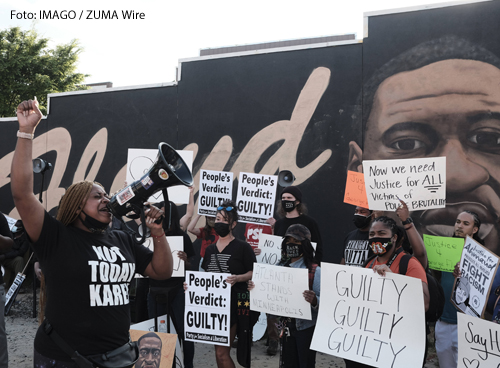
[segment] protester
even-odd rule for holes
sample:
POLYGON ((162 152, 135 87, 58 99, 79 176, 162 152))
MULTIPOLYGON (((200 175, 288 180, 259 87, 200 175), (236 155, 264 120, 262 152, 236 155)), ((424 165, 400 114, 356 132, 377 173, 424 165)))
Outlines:
MULTIPOLYGON (((310 320, 291 318, 281 318, 280 326, 281 338, 280 367, 287 368, 314 368, 316 359, 316 351, 310 348, 314 332, 317 319, 320 295, 321 270, 314 255, 314 249, 311 243, 311 234, 308 228, 300 224, 296 224, 290 226, 287 230, 281 246, 282 259, 278 265, 283 267, 302 268, 308 269, 309 275, 309 290, 304 290, 303 295, 305 300, 311 304, 311 309, 312 319, 310 320)), ((249 281, 249 290, 253 289, 255 285, 253 281, 249 281)))
MULTIPOLYGON (((5 308, 6 296, 5 287, 1 270, 0 271, 0 368, 8 368, 8 357, 7 342, 5 326, 4 313, 5 308)), ((11 233, 9 228, 8 223, 4 215, 0 211, 0 254, 4 254, 8 252, 12 247, 14 243, 11 237, 11 233)))
POLYGON ((11 250, 4 254, 0 254, 0 263, 5 269, 10 271, 10 274, 8 280, 6 280, 6 289, 8 290, 12 284, 17 274, 22 272, 25 266, 25 260, 27 252, 29 248, 29 242, 25 233, 22 225, 22 221, 18 220, 12 229, 12 234, 14 238, 14 244, 11 250))
MULTIPOLYGON (((445 368, 457 367, 458 361, 458 341, 457 318, 457 308, 452 304, 451 299, 455 277, 459 275, 459 269, 456 268, 455 274, 448 272, 441 272, 441 282, 445 295, 445 304, 442 316, 436 323, 435 328, 435 345, 440 367, 445 368)), ((464 210, 456 218, 454 229, 454 237, 465 238, 469 236, 482 245, 484 240, 478 236, 481 223, 478 214, 472 211, 464 210)))
POLYGON ((201 247, 200 252, 200 264, 199 268, 202 272, 202 265, 205 254, 206 248, 210 245, 216 243, 219 238, 214 228, 215 218, 211 216, 205 216, 206 222, 204 228, 196 228, 196 225, 200 219, 201 215, 197 214, 191 221, 188 227, 188 231, 193 234, 196 235, 197 239, 202 239, 201 247))
POLYGON ((369 245, 369 238, 368 234, 374 215, 373 211, 359 206, 356 206, 354 213, 353 222, 357 229, 350 232, 344 239, 344 246, 343 257, 340 263, 351 266, 363 267, 367 259, 373 255, 373 253, 369 245))
POLYGON ((33 193, 32 142, 34 131, 42 117, 37 101, 28 100, 21 103, 16 110, 19 124, 18 140, 11 168, 11 186, 14 202, 23 222, 24 227, 33 244, 35 252, 43 270, 47 287, 46 319, 36 333, 35 341, 34 366, 50 363, 52 367, 77 367, 67 351, 75 351, 84 356, 94 355, 99 357, 125 346, 129 340, 130 316, 128 294, 130 282, 136 272, 157 279, 166 279, 172 274, 172 256, 161 225, 154 222, 162 217, 163 211, 153 207, 146 210, 146 223, 154 238, 154 252, 134 242, 133 237, 122 231, 111 231, 108 227, 112 217, 107 207, 109 201, 102 185, 88 181, 83 181, 72 184, 63 196, 55 219, 48 214, 33 193), (69 345, 69 349, 63 348, 63 344, 69 345))
MULTIPOLYGON (((206 250, 202 265, 203 269, 208 272, 226 273, 232 274, 226 280, 231 286, 230 329, 230 342, 231 344, 237 333, 239 342, 238 349, 248 349, 247 353, 249 359, 250 349, 250 344, 243 345, 246 341, 251 341, 251 329, 249 330, 250 336, 242 336, 243 329, 238 326, 244 322, 242 318, 250 318, 250 316, 239 315, 238 310, 238 304, 244 302, 238 298, 238 296, 247 295, 247 281, 251 279, 253 271, 253 264, 256 260, 254 252, 249 244, 243 241, 236 239, 233 232, 238 220, 238 214, 234 202, 230 201, 225 201, 222 205, 217 208, 217 212, 215 220, 214 229, 219 237, 216 243, 208 246, 206 250)), ((231 346, 227 346, 215 345, 217 365, 220 368, 230 368, 235 367, 234 363, 230 355, 231 346)))
MULTIPOLYGON (((172 319, 178 336, 182 344, 185 368, 192 368, 194 356, 195 347, 193 342, 184 340, 184 322, 185 296, 183 292, 183 284, 185 280, 184 276, 180 277, 172 277, 169 279, 160 281, 151 279, 149 283, 148 306, 149 319, 164 315, 164 314, 173 315, 172 319), (166 303, 170 303, 170 309, 166 303)), ((177 252, 177 256, 184 265, 186 270, 189 270, 190 262, 195 255, 191 239, 181 228, 178 211, 174 203, 170 202, 171 210, 170 228, 165 220, 164 223, 165 236, 179 236, 183 237, 183 251, 177 252)), ((174 265, 178 261, 174 259, 174 265)))

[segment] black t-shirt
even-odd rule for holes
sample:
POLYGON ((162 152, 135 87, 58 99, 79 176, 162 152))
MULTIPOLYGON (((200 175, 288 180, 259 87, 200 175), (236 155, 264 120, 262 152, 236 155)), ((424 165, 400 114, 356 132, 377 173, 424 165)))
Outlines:
POLYGON ((316 259, 318 263, 322 261, 323 249, 322 241, 319 229, 316 221, 312 218, 303 214, 298 217, 294 218, 282 218, 277 220, 274 227, 274 235, 279 236, 284 236, 289 226, 296 224, 301 224, 307 227, 311 233, 311 241, 317 243, 315 255, 316 259))
MULTIPOLYGON (((0 212, 0 235, 7 237, 12 238, 12 234, 9 227, 7 220, 3 214, 3 213, 0 212)), ((3 280, 2 272, 0 270, 0 285, 2 285, 4 281, 3 280)))
MULTIPOLYGON (((104 234, 95 234, 70 226, 65 226, 46 213, 39 240, 33 245, 45 277, 47 298, 45 316, 57 333, 73 348, 83 355, 99 354, 112 350, 126 343, 130 326, 129 295, 129 285, 136 272, 143 274, 152 259, 152 252, 143 246, 135 243, 130 235, 122 231, 107 230, 104 234)), ((59 360, 68 361, 72 360, 44 333, 43 326, 38 329, 35 339, 35 349, 44 356, 59 360)))
POLYGON ((344 240, 344 251, 343 255, 346 265, 362 267, 368 258, 372 256, 373 252, 369 244, 369 231, 364 232, 357 229, 348 234, 344 240))
MULTIPOLYGON (((185 282, 185 277, 172 277, 165 280, 158 280, 150 279, 150 287, 161 287, 168 288, 176 286, 182 287, 184 280, 185 282)), ((189 236, 183 231, 179 229, 179 232, 175 234, 167 234, 167 236, 183 236, 183 243, 184 251, 187 255, 188 260, 193 258, 195 254, 192 242, 189 236)), ((176 264, 177 259, 174 259, 174 267, 176 264)), ((177 255, 173 253, 173 257, 177 257, 177 255)), ((187 266, 185 269, 187 270, 187 266)))
MULTIPOLYGON (((245 274, 249 271, 253 270, 253 263, 256 262, 256 257, 254 251, 248 243, 234 238, 220 253, 215 243, 207 247, 203 261, 202 268, 209 272, 221 273, 217 263, 217 257, 223 273, 229 273, 235 275, 245 274)), ((237 289, 241 291, 247 290, 246 282, 241 282, 234 285, 231 289, 237 289)))

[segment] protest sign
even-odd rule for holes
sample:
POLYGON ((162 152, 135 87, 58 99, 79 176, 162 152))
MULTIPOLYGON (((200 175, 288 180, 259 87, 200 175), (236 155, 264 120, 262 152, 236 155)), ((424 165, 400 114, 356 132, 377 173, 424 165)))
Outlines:
POLYGON ((10 230, 12 231, 12 229, 15 224, 18 220, 15 219, 11 217, 4 214, 4 216, 6 219, 10 230))
MULTIPOLYGON (((152 319, 139 324, 133 325, 129 331, 130 335, 132 341, 138 341, 138 347, 140 352, 142 347, 142 349, 146 349, 151 352, 148 364, 151 364, 158 368, 171 368, 175 356, 176 367, 183 367, 183 359, 182 350, 178 341, 177 334, 173 333, 154 332, 154 319, 152 319), (181 366, 177 364, 181 362, 181 366)), ((143 359, 139 353, 139 359, 135 366, 140 367, 146 366, 143 359)), ((164 320, 166 319, 166 315, 157 318, 164 320)))
POLYGON ((214 171, 206 170, 200 170, 200 178, 198 204, 198 215, 215 216, 217 211, 217 207, 221 205, 226 200, 232 200, 233 173, 231 172, 214 171))
POLYGON ((256 255, 257 263, 263 263, 272 265, 276 265, 281 259, 281 246, 283 239, 283 237, 266 234, 260 234, 258 248, 261 249, 261 253, 258 255, 256 255))
MULTIPOLYGON (((172 277, 184 277, 185 269, 185 262, 181 260, 178 256, 178 252, 184 251, 184 240, 183 236, 166 236, 167 240, 169 244, 173 259, 173 270, 172 277)), ((154 243, 152 237, 148 236, 143 244, 144 246, 152 251, 154 250, 154 243)), ((142 278, 143 276, 137 273, 135 275, 136 278, 142 278)), ((142 231, 140 226, 138 227, 140 235, 142 235, 142 231)))
POLYGON ((446 157, 437 157, 433 158, 425 158, 398 160, 363 160, 363 169, 369 208, 370 210, 395 211, 400 204, 399 198, 406 202, 410 211, 438 208, 444 208, 446 204, 446 157))
MULTIPOLYGON (((150 168, 156 161, 158 154, 158 149, 128 149, 127 165, 126 178, 127 184, 131 184, 135 181, 140 179, 148 172, 150 168)), ((189 203, 189 188, 183 185, 180 185, 167 188, 169 199, 171 201, 178 204, 185 204, 189 203)), ((188 167, 190 171, 192 170, 193 152, 186 150, 176 150, 188 167)), ((148 199, 149 202, 154 203, 163 201, 163 195, 160 190, 148 199)))
POLYGON ((265 224, 267 219, 273 216, 274 211, 275 195, 277 187, 277 176, 273 175, 266 175, 241 172, 239 176, 237 196, 237 206, 241 222, 263 224, 265 224))
POLYGON ((318 318, 310 349, 377 367, 410 368, 421 368, 425 350, 426 330, 422 281, 419 279, 388 272, 384 278, 370 269, 332 264, 321 262, 321 298, 318 318))
POLYGON ((186 271, 186 277, 187 289, 185 293, 185 313, 184 317, 185 339, 189 341, 229 346, 230 342, 230 315, 231 293, 231 285, 225 281, 230 274, 222 273, 198 272, 186 271))
POLYGON ((430 269, 439 270, 437 271, 453 272, 455 266, 460 260, 460 259, 464 245, 464 239, 455 237, 443 237, 424 234, 423 238, 426 249, 430 269))
POLYGON ((365 208, 369 208, 369 206, 365 187, 364 174, 362 173, 352 171, 348 171, 345 190, 344 198, 344 202, 347 203, 365 208))
POLYGON ((458 313, 458 368, 483 368, 491 367, 496 368, 500 366, 500 325, 495 323, 470 316, 462 313, 458 313))
POLYGON ((476 317, 483 317, 492 281, 495 276, 499 260, 498 256, 471 238, 466 237, 460 261, 460 266, 461 276, 455 280, 451 300, 454 305, 462 312, 476 317))
POLYGON ((303 298, 303 291, 309 290, 308 273, 307 269, 277 266, 254 263, 252 280, 255 284, 255 288, 250 291, 250 309, 256 311, 263 312, 279 316, 297 318, 311 320, 311 305, 303 298))

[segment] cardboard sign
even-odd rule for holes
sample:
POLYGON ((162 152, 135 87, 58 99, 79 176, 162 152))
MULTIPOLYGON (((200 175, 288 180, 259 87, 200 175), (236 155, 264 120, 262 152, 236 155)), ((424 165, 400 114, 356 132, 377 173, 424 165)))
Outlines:
POLYGON ((460 264, 461 277, 455 279, 451 300, 454 305, 462 312, 477 317, 483 317, 491 285, 496 273, 499 261, 498 256, 471 238, 467 236, 463 249, 460 264))
POLYGON ((424 233, 423 238, 426 249, 430 269, 439 270, 437 271, 453 272, 455 266, 460 260, 464 244, 464 238, 434 236, 425 234, 424 233))
POLYGON ((446 157, 437 157, 433 158, 425 158, 398 160, 363 160, 363 166, 365 185, 370 210, 395 211, 400 204, 399 198, 406 202, 410 211, 438 208, 444 208, 446 204, 446 157))
POLYGON ((497 368, 500 364, 500 347, 499 343, 500 333, 500 325, 492 322, 476 318, 462 313, 458 313, 458 368, 483 368, 492 367, 497 368))
MULTIPOLYGON (((126 180, 128 184, 131 184, 137 180, 141 179, 149 170, 151 166, 155 163, 158 155, 158 149, 128 149, 127 165, 126 180)), ((183 185, 180 185, 167 188, 169 200, 178 204, 185 204, 189 203, 189 188, 183 185)), ((192 172, 193 153, 192 151, 184 150, 175 150, 183 159, 192 172)), ((148 201, 153 203, 163 201, 163 195, 161 191, 159 191, 149 198, 148 201)), ((146 182, 142 184, 146 187, 148 183, 146 182)))
MULTIPOLYGON (((154 332, 154 319, 131 326, 130 335, 132 341, 139 341, 138 345, 139 351, 139 358, 134 367, 141 367, 145 366, 145 360, 141 356, 141 347, 146 353, 146 351, 151 353, 147 359, 149 364, 153 363, 154 366, 158 368, 168 368, 172 367, 173 360, 176 359, 176 364, 180 361, 183 363, 183 359, 179 360, 176 354, 177 350, 182 354, 176 334, 171 334, 159 332, 154 332), (146 328, 152 325, 152 329, 146 328), (145 336, 144 339, 140 337, 145 336), (176 344, 178 347, 176 350, 176 344)), ((166 319, 166 315, 158 318, 164 320, 166 319)))
POLYGON ((251 310, 258 311, 280 316, 311 320, 311 305, 304 299, 303 294, 304 290, 309 290, 308 271, 307 269, 277 266, 254 263, 252 280, 255 284, 255 288, 250 291, 250 296, 251 300, 250 307, 251 310))
POLYGON ((215 216, 217 211, 217 207, 221 205, 226 200, 232 200, 233 172, 228 172, 204 170, 200 170, 200 178, 198 204, 198 215, 215 216))
POLYGON ((411 368, 422 368, 426 337, 424 303, 422 287, 422 280, 389 272, 384 278, 369 269, 332 264, 321 262, 321 298, 318 318, 312 342, 311 349, 376 367, 411 368))
MULTIPOLYGON (((167 240, 169 244, 173 259, 173 270, 172 277, 184 277, 185 271, 185 262, 181 260, 178 256, 178 252, 184 251, 184 241, 183 236, 166 236, 167 240)), ((154 251, 154 243, 152 237, 147 237, 143 245, 152 251, 154 251)), ((135 277, 142 278, 143 276, 137 273, 136 272, 135 277)), ((141 227, 138 228, 141 229, 141 227)), ((143 232, 139 231, 141 233, 143 232)))
POLYGON ((241 172, 239 176, 237 196, 237 206, 241 222, 250 223, 265 224, 267 219, 273 216, 277 183, 277 176, 273 175, 266 175, 241 172))
POLYGON ((344 198, 344 202, 347 203, 365 208, 369 208, 369 206, 365 187, 364 174, 352 171, 348 171, 345 190, 344 198))
POLYGON ((185 333, 185 340, 220 345, 229 346, 230 342, 230 315, 231 293, 231 285, 225 281, 230 274, 223 273, 197 272, 188 271, 186 274, 186 282, 188 286, 185 295, 185 317, 184 321, 185 333))

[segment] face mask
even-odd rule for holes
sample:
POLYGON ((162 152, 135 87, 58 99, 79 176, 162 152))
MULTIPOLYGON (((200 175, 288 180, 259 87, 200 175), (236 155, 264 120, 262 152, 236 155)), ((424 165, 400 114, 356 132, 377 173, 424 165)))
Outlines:
POLYGON ((216 232, 220 237, 224 237, 227 236, 230 232, 229 224, 224 223, 220 222, 218 222, 214 224, 215 233, 216 232))
POLYGON ((290 212, 294 210, 296 206, 295 203, 295 201, 285 200, 281 200, 282 206, 285 212, 290 212))
POLYGON ((371 215, 369 216, 365 216, 357 214, 355 214, 353 218, 353 222, 355 226, 359 229, 362 229, 368 227, 371 222, 371 215))
POLYGON ((285 245, 285 250, 287 258, 292 259, 290 258, 295 258, 300 257, 303 253, 301 244, 287 243, 285 245))
POLYGON ((108 227, 108 223, 104 223, 100 221, 95 219, 87 214, 82 210, 82 213, 86 216, 84 220, 80 218, 84 226, 88 228, 92 233, 104 233, 105 231, 108 227))
POLYGON ((391 238, 371 238, 370 240, 369 238, 371 248, 376 255, 382 255, 392 248, 392 245, 391 238))

